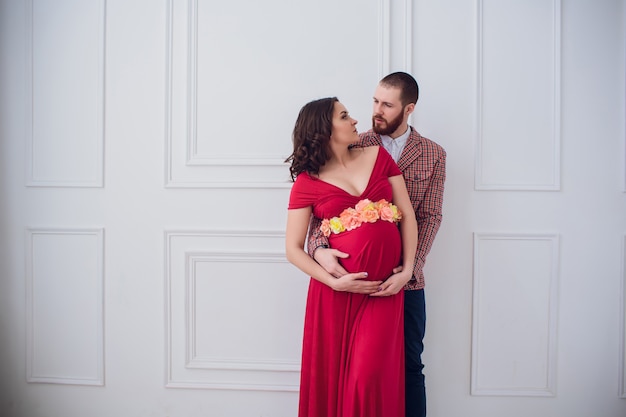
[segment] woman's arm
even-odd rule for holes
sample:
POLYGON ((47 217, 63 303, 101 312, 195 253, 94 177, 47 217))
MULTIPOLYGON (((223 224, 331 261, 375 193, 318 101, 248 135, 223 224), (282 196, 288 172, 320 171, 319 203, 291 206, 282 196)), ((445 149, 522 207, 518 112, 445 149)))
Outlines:
POLYGON ((344 259, 350 256, 349 254, 330 248, 328 238, 323 235, 320 229, 323 220, 311 215, 307 247, 309 255, 315 259, 327 272, 336 277, 340 277, 348 273, 343 267, 339 261, 340 258, 344 259))
POLYGON ((304 248, 311 212, 311 207, 288 210, 285 244, 286 246, 286 254, 288 261, 297 267, 306 274, 337 291, 345 291, 357 293, 370 294, 377 291, 382 281, 363 281, 367 276, 367 272, 352 273, 345 275, 340 278, 335 278, 309 256, 304 248))
POLYGON ((311 207, 288 210, 286 233, 285 239, 287 260, 293 264, 306 274, 331 287, 335 278, 327 272, 305 252, 304 247, 308 227, 311 214, 311 207))

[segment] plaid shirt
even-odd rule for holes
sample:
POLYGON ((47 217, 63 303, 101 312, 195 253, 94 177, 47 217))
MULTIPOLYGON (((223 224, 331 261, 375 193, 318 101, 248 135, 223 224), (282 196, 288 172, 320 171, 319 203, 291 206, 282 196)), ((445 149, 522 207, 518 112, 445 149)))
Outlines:
MULTIPOLYGON (((423 270, 426 258, 430 250, 442 220, 442 210, 445 176, 446 152, 441 146, 419 134, 414 128, 410 127, 411 133, 398 161, 398 166, 402 172, 406 183, 409 196, 415 211, 418 227, 418 245, 414 264, 413 277, 405 286, 405 290, 414 290, 423 289, 425 284, 423 270)), ((316 249, 323 245, 328 245, 328 239, 321 234, 319 227, 321 223, 320 219, 312 217, 309 231, 308 250, 311 256, 316 249)), ((381 136, 370 130, 360 134, 360 140, 358 146, 382 146, 381 136)))

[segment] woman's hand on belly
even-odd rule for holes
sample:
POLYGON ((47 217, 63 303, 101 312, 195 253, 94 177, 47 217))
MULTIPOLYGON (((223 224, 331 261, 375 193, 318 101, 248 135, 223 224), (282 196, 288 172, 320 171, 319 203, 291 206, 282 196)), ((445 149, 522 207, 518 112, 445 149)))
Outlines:
POLYGON ((381 290, 375 293, 370 294, 373 296, 389 296, 394 295, 398 293, 403 290, 405 286, 411 278, 412 275, 410 271, 405 272, 401 271, 393 274, 386 280, 381 284, 381 290))
POLYGON ((331 284, 331 288, 336 291, 364 294, 373 294, 380 290, 380 287, 383 281, 370 281, 366 280, 368 274, 365 272, 359 272, 357 273, 349 273, 335 279, 331 284))

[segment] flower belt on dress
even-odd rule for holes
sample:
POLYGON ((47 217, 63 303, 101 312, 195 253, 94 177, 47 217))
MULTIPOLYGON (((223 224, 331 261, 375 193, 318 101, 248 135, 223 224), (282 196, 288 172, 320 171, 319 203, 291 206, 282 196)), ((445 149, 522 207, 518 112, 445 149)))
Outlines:
POLYGON ((368 199, 363 199, 357 203, 354 208, 351 207, 346 209, 337 217, 333 217, 329 219, 323 219, 320 229, 324 236, 328 237, 331 233, 336 234, 358 228, 364 223, 373 223, 379 220, 391 222, 398 222, 402 217, 400 210, 393 204, 383 199, 373 202, 368 199))

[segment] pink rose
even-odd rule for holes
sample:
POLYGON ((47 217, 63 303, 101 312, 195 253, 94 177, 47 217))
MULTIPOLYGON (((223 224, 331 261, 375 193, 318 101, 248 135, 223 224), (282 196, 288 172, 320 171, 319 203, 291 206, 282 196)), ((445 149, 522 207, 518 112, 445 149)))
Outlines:
POLYGON ((373 203, 368 199, 363 199, 356 204, 355 208, 357 212, 361 212, 365 210, 366 207, 373 203))
POLYGON ((362 222, 356 210, 352 208, 350 208, 343 211, 340 216, 341 223, 343 224, 346 230, 352 230, 360 226, 362 222))
POLYGON ((380 207, 380 218, 385 221, 393 222, 395 214, 393 209, 389 205, 380 207))
POLYGON ((392 203, 389 203, 386 199, 382 199, 376 202, 377 207, 378 206, 388 206, 392 203))
POLYGON ((373 208, 369 208, 361 212, 361 217, 362 221, 372 223, 378 220, 379 218, 379 214, 377 209, 373 208))
POLYGON ((320 230, 325 237, 326 237, 330 236, 331 232, 330 224, 330 220, 328 219, 323 219, 322 223, 320 227, 320 230))

